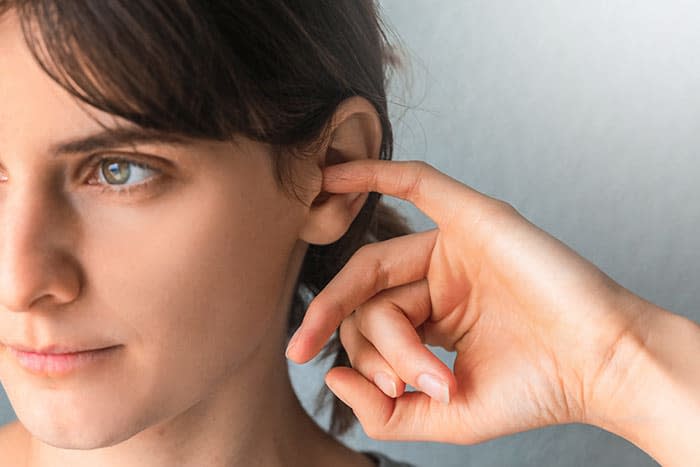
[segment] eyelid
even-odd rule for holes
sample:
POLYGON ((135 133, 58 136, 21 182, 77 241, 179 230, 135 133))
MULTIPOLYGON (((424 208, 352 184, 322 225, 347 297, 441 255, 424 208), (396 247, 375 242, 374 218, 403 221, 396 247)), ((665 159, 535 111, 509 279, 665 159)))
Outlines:
POLYGON ((153 169, 164 170, 168 166, 173 165, 164 159, 156 156, 149 156, 138 153, 115 151, 106 151, 104 152, 96 153, 88 157, 85 164, 89 167, 93 167, 103 160, 120 160, 135 163, 133 164, 143 165, 153 169))

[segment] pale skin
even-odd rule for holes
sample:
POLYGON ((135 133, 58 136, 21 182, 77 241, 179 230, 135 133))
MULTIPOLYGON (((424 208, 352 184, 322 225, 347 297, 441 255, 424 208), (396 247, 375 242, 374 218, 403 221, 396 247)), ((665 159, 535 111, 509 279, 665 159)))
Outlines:
POLYGON ((231 466, 372 466, 373 462, 327 435, 302 408, 291 387, 284 353, 287 313, 307 245, 333 243, 345 233, 367 196, 336 194, 313 203, 321 191, 321 171, 330 152, 341 161, 378 156, 382 127, 371 103, 357 97, 343 102, 333 117, 331 135, 317 155, 295 165, 296 181, 306 187, 301 203, 276 186, 269 147, 238 136, 234 144, 194 140, 181 145, 152 142, 101 148, 88 153, 57 155, 55 145, 103 130, 93 117, 108 127, 129 123, 81 105, 54 82, 35 64, 22 38, 16 16, 10 11, 0 19, 0 221, 0 379, 19 420, 0 429, 0 459, 15 466, 231 466), (36 347, 56 343, 121 346, 108 361, 59 377, 31 374, 6 350, 9 343, 36 347), (123 186, 104 178, 105 166, 88 166, 88 158, 97 155, 106 159, 116 155, 135 161, 123 186), (133 187, 131 194, 118 195, 114 190, 133 187))
POLYGON ((509 434, 555 424, 582 423, 596 425, 627 438, 664 465, 683 466, 700 458, 697 436, 700 431, 700 342, 700 325, 655 305, 625 289, 570 248, 525 219, 508 203, 485 195, 453 179, 424 162, 359 160, 324 168, 323 189, 335 193, 376 191, 412 202, 435 222, 438 228, 364 246, 311 303, 302 325, 290 342, 286 355, 300 364, 315 355, 326 338, 337 326, 354 368, 332 368, 325 378, 331 390, 351 407, 369 436, 384 440, 422 440, 470 445, 509 434), (425 343, 457 351, 453 372, 425 347, 425 343), (420 374, 425 372, 444 380, 442 391, 438 384, 421 388, 420 374), (406 383, 426 391, 404 392, 406 383), (379 372, 385 373, 384 383, 376 378, 379 372))
MULTIPOLYGON (((368 459, 326 436, 303 411, 291 390, 283 356, 285 312, 307 243, 327 244, 341 238, 371 189, 413 202, 439 224, 437 229, 363 248, 313 303, 290 358, 299 362, 309 360, 338 325, 355 369, 333 369, 325 378, 330 387, 354 409, 367 433, 378 439, 418 439, 468 444, 530 428, 571 421, 595 424, 627 437, 667 466, 698 457, 689 437, 698 431, 697 360, 687 358, 700 352, 698 325, 629 293, 580 256, 521 217, 511 206, 483 195, 424 164, 362 161, 378 152, 381 129, 370 105, 362 99, 346 100, 334 116, 334 133, 326 148, 352 162, 325 173, 326 151, 298 169, 309 176, 308 202, 323 190, 332 194, 322 202, 301 205, 276 189, 266 147, 241 138, 236 146, 199 141, 183 146, 156 144, 118 147, 103 151, 156 156, 172 162, 168 182, 122 197, 93 189, 74 176, 89 154, 53 160, 50 149, 59 141, 81 137, 101 128, 31 61, 12 16, 0 18, 0 70, 14 70, 0 76, 0 218, 13 220, 0 224, 0 342, 46 343, 52 337, 122 345, 117 357, 98 367, 60 380, 27 374, 0 346, 0 378, 20 420, 0 430, 0 458, 14 465, 149 465, 371 465, 368 459), (405 383, 420 387, 417 376, 425 370, 447 380, 448 405, 420 393, 404 393, 405 383), (421 343, 439 345, 458 352, 454 374, 430 354, 421 343), (380 369, 388 375, 390 396, 371 383, 380 369)), ((116 123, 108 115, 92 112, 106 124, 116 123)))

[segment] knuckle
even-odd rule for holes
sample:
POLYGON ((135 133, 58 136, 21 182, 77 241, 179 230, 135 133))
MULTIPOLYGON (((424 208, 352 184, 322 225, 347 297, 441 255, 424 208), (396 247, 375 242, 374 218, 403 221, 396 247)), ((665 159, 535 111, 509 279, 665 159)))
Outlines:
POLYGON ((386 266, 385 262, 380 258, 376 258, 372 263, 371 268, 370 279, 373 286, 373 290, 375 294, 389 287, 389 273, 386 266))
POLYGON ((376 244, 372 243, 366 243, 359 247, 348 263, 352 263, 349 267, 363 274, 372 273, 376 269, 376 265, 378 261, 376 253, 376 244))
POLYGON ((426 172, 430 169, 430 165, 423 161, 411 161, 411 168, 404 176, 408 178, 405 183, 402 176, 400 180, 401 186, 404 186, 403 193, 404 197, 408 199, 415 199, 420 195, 420 191, 426 172))
POLYGON ((480 207, 477 215, 471 227, 477 229, 486 234, 482 236, 485 239, 504 229, 506 225, 510 225, 513 221, 520 218, 519 212, 510 204, 502 200, 492 198, 486 203, 480 207))
POLYGON ((417 172, 423 172, 433 167, 430 164, 423 160, 413 160, 415 161, 411 161, 417 172))
POLYGON ((504 200, 499 199, 495 199, 495 205, 498 210, 511 214, 516 213, 518 213, 517 209, 510 203, 504 200))
POLYGON ((376 255, 377 249, 376 243, 369 243, 362 246, 357 250, 355 262, 362 266, 362 274, 363 280, 373 285, 373 290, 375 294, 387 287, 388 277, 384 263, 381 258, 376 255))

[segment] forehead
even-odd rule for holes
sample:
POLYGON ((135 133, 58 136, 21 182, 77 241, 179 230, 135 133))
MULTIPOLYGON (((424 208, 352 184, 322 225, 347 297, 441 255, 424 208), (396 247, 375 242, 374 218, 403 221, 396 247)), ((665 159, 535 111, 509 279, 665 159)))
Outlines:
MULTIPOLYGON (((37 161, 50 159, 54 149, 65 142, 83 140, 86 136, 101 132, 105 128, 135 128, 133 123, 85 104, 70 94, 52 79, 35 60, 23 36, 19 19, 11 9, 0 17, 0 164, 10 159, 10 154, 37 155, 37 161)), ((269 170, 272 156, 266 144, 252 141, 242 135, 237 135, 230 141, 185 141, 187 145, 198 150, 186 152, 191 160, 199 160, 199 154, 212 155, 211 161, 220 160, 219 155, 232 159, 232 155, 238 154, 239 172, 249 171, 251 165, 261 165, 262 169, 269 170), (247 157, 248 153, 265 157, 247 157)), ((78 152, 87 152, 85 148, 78 152)))
POLYGON ((101 124, 112 128, 118 126, 129 126, 129 122, 88 106, 77 99, 51 79, 34 59, 24 39, 18 16, 11 10, 0 17, 0 152, 16 148, 9 148, 5 145, 19 144, 19 140, 45 146, 50 142, 77 134, 82 134, 88 129, 101 129, 101 124))

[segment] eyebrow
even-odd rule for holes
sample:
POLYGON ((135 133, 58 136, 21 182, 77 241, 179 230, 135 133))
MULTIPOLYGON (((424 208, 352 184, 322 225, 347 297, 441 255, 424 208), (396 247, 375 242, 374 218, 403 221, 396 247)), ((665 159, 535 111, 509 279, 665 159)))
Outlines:
POLYGON ((65 155, 90 152, 98 150, 111 149, 127 145, 144 144, 149 143, 179 145, 191 144, 191 141, 184 137, 175 134, 148 130, 140 128, 118 128, 114 129, 109 129, 73 140, 60 142, 52 146, 50 150, 53 157, 59 157, 65 155))

